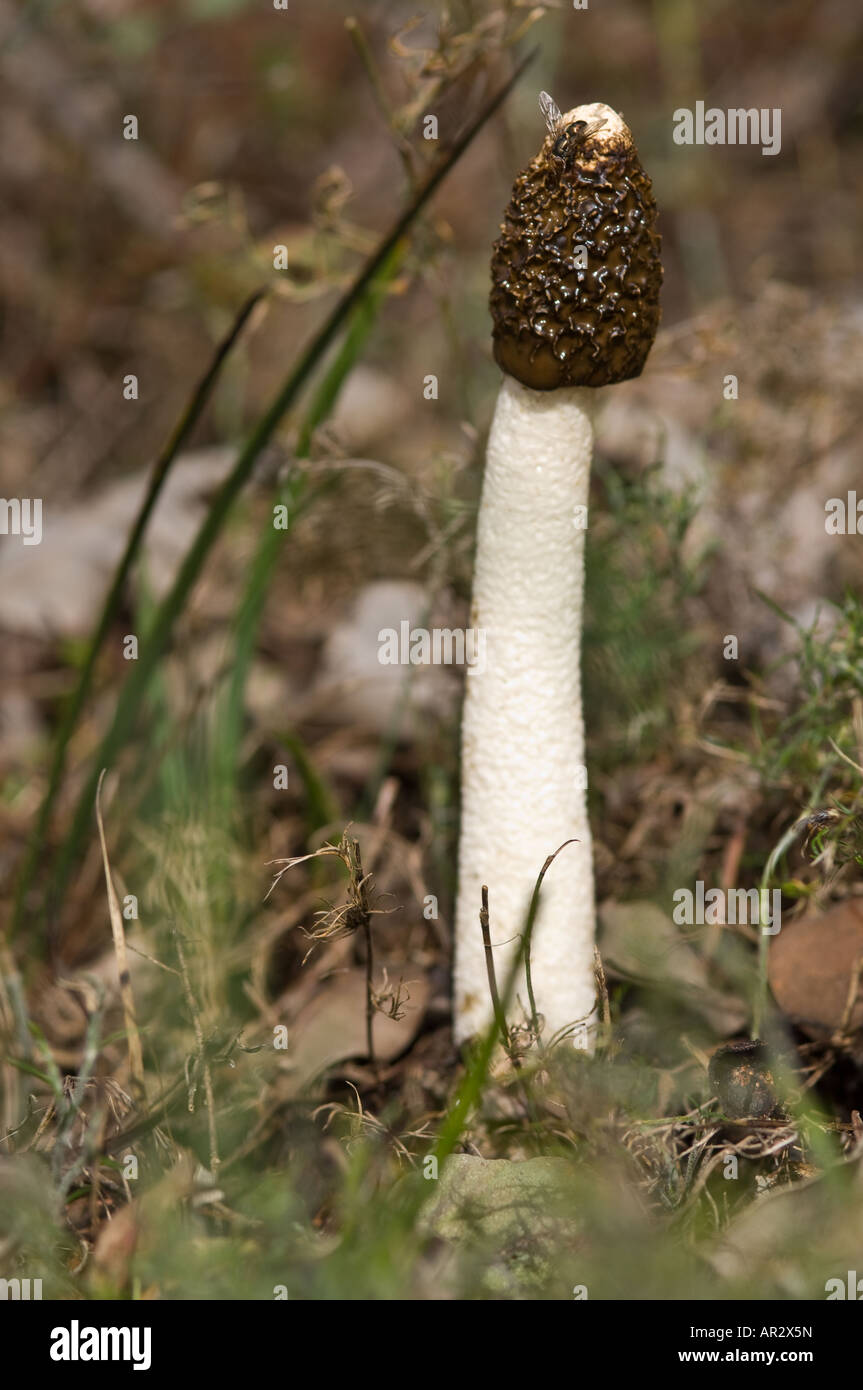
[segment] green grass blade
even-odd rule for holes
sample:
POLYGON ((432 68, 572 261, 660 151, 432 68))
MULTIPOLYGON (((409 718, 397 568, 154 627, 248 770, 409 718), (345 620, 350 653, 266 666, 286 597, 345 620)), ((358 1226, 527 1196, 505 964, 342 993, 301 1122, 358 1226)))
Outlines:
POLYGON ((20 926, 37 864, 43 852, 50 824, 52 808, 65 771, 69 743, 79 719, 92 685, 96 664, 120 604, 126 583, 154 508, 174 461, 194 430, 211 396, 222 367, 263 292, 258 292, 249 298, 242 307, 229 332, 219 345, 204 375, 197 386, 182 417, 153 468, 149 486, 109 589, 75 689, 67 706, 56 735, 47 786, 17 881, 11 928, 13 935, 20 926))
POLYGON ((359 304, 382 267, 408 231, 429 199, 535 56, 534 49, 519 64, 508 81, 492 97, 430 174, 339 301, 250 435, 234 467, 220 487, 144 642, 138 659, 119 694, 112 723, 92 762, 92 770, 79 796, 72 823, 59 852, 49 888, 48 906, 59 901, 67 884, 73 863, 88 832, 101 768, 111 766, 132 731, 153 671, 168 647, 176 621, 182 613, 204 563, 252 469, 286 412, 290 409, 353 309, 359 304))
MULTIPOLYGON (((247 585, 237 611, 230 681, 218 719, 218 734, 213 751, 215 792, 229 806, 233 800, 242 731, 245 690, 268 592, 287 533, 271 525, 265 528, 253 560, 247 585)), ((395 276, 402 261, 402 246, 396 246, 381 267, 364 298, 353 311, 344 339, 303 421, 295 453, 297 460, 308 458, 314 431, 329 415, 347 376, 361 355, 389 285, 395 276)), ((294 471, 277 496, 275 504, 287 506, 291 526, 312 499, 305 473, 294 471)))

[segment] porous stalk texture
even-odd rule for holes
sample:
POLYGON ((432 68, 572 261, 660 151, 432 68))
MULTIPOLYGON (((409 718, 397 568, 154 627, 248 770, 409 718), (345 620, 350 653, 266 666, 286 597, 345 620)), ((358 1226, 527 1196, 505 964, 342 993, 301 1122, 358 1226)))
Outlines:
MULTIPOLYGON (((486 1027, 492 1014, 479 918, 482 884, 489 886, 490 924, 498 982, 502 991, 537 876, 547 856, 572 837, 545 877, 532 951, 532 974, 537 1006, 545 1021, 544 1036, 588 1019, 593 1009, 594 899, 590 832, 586 809, 584 737, 580 685, 580 645, 582 624, 584 520, 578 509, 587 507, 592 445, 589 390, 575 387, 540 393, 504 377, 489 438, 479 521, 471 625, 485 633, 485 661, 467 676, 462 739, 462 812, 456 928, 455 1029, 459 1043, 486 1027)), ((589 1046, 591 1028, 581 1025, 574 1034, 575 1045, 589 1046)), ((528 1000, 523 974, 516 989, 526 1012, 528 1000)), ((510 1023, 522 1014, 516 1005, 509 1012, 510 1023)))

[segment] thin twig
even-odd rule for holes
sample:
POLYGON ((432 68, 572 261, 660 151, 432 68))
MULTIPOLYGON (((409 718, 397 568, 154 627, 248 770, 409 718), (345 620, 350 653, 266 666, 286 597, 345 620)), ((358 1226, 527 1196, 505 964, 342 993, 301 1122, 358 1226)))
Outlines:
POLYGON ((504 1047, 510 1052, 510 1039, 505 1015, 501 1003, 498 990, 489 925, 489 891, 487 886, 483 885, 481 890, 482 904, 479 917, 483 940, 488 979, 494 1014, 504 1047))
POLYGON ((847 996, 842 1016, 838 1030, 834 1036, 837 1040, 845 1037, 848 1033, 852 1016, 860 991, 861 973, 863 973, 863 952, 856 959, 850 976, 847 996))
POLYGON ((863 775, 863 766, 854 760, 839 747, 833 738, 828 736, 828 741, 838 755, 842 759, 855 770, 858 774, 863 775))
POLYGON ((413 148, 397 128, 393 110, 386 94, 380 74, 368 41, 356 17, 348 17, 345 21, 345 27, 350 35, 358 56, 366 74, 378 108, 392 136, 409 181, 413 185, 416 180, 413 158, 413 148))
POLYGON ((357 879, 356 890, 362 915, 362 924, 366 946, 366 1039, 368 1056, 372 1066, 376 1066, 373 1039, 374 1000, 373 989, 373 944, 371 926, 371 906, 368 899, 367 881, 364 875, 359 840, 353 839, 353 847, 357 879))
POLYGON ((525 951, 524 967, 526 986, 530 1010, 530 1027, 532 1036, 538 1041, 540 1036, 540 1021, 533 986, 532 977, 530 943, 528 942, 525 951))
POLYGON ((597 992, 600 1003, 600 1018, 603 1029, 609 1029, 611 1020, 610 1006, 606 975, 603 962, 598 948, 594 945, 594 974, 597 992))
POLYGON ((538 876, 532 896, 524 933, 524 966, 527 988, 531 1010, 531 1029, 534 1037, 539 1037, 539 1017, 533 992, 530 969, 532 936, 539 905, 539 897, 545 874, 561 851, 571 843, 578 842, 574 837, 563 842, 554 853, 547 858, 538 876))

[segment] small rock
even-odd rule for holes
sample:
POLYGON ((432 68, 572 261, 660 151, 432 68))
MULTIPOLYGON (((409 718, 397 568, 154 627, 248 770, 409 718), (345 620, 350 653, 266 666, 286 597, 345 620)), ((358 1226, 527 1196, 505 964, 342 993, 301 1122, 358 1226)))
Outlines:
POLYGON ((399 736, 407 739, 426 732, 429 718, 452 716, 463 670, 458 666, 393 664, 381 660, 382 632, 401 634, 404 623, 408 631, 435 626, 429 610, 429 597, 420 585, 412 582, 391 580, 370 582, 357 592, 349 612, 331 631, 325 643, 321 673, 316 688, 316 712, 321 717, 358 725, 380 734, 388 733, 397 719, 399 736))
POLYGON ((423 1227, 462 1254, 482 1259, 484 1289, 493 1296, 520 1297, 546 1289, 555 1276, 561 1248, 575 1239, 579 1229, 574 1213, 575 1199, 571 1184, 572 1167, 564 1158, 542 1157, 518 1161, 482 1158, 458 1153, 447 1159, 422 1221, 423 1227))

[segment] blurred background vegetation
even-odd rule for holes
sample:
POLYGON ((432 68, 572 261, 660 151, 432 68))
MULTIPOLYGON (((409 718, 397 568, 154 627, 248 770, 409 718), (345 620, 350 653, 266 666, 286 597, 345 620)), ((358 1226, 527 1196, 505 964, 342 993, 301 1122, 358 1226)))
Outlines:
POLYGON ((816 1297, 859 1256, 863 1225, 859 959, 863 705, 862 537, 826 533, 824 504, 860 483, 862 313, 860 274, 863 16, 852 0, 740 3, 433 3, 229 0, 0 0, 0 494, 44 499, 43 544, 0 536, 0 925, 0 1276, 43 1277, 50 1297, 371 1298, 616 1297, 816 1297), (608 1019, 598 1056, 466 1062, 454 1053, 449 1024, 450 921, 457 841, 459 672, 379 667, 377 630, 400 623, 464 625, 484 441, 498 384, 486 304, 490 250, 515 173, 538 148, 540 88, 565 108, 598 99, 624 112, 658 196, 664 255, 663 327, 643 377, 602 395, 589 536, 585 679, 591 802, 608 1019), (700 879, 712 886, 781 887, 786 918, 764 1014, 768 959, 749 928, 673 927, 672 893, 700 879), (674 145, 673 110, 707 106, 782 108, 782 148, 674 145), (760 1007, 777 1104, 767 1117, 738 1109, 709 1059, 718 1047, 747 1041, 760 1007), (127 939, 144 1077, 130 1072, 130 1018, 121 1001, 93 792, 103 765, 106 845, 127 939), (368 259, 474 119, 480 128, 341 318, 331 318, 368 259), (372 881, 376 1057, 365 1046, 367 934, 340 910, 360 892, 352 840, 372 881), (164 451, 248 297, 261 290, 176 458, 164 451), (158 458, 167 474, 142 545, 91 643, 158 458), (267 898, 276 862, 339 843, 349 825, 346 858, 316 856, 287 870, 267 898), (813 946, 794 926, 829 908, 846 916, 813 946), (495 112, 481 113, 534 45, 538 53, 495 112), (330 342, 287 391, 304 350, 331 322, 330 342), (181 564, 209 524, 209 539, 183 584, 181 564), (249 462, 231 497, 223 489, 239 456, 249 462), (287 530, 272 530, 273 504, 287 506, 287 530), (787 980, 814 981, 800 1004, 787 980))

